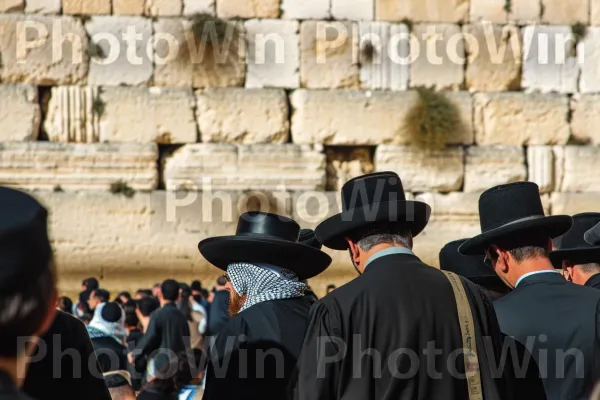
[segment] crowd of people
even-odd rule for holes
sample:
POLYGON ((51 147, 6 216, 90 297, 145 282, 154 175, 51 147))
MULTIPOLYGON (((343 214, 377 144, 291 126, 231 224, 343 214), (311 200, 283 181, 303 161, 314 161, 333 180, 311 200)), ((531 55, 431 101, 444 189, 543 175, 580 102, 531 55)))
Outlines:
POLYGON ((600 342, 600 213, 545 216, 537 184, 522 181, 485 190, 479 201, 481 234, 449 242, 439 253, 440 269, 425 265, 413 251, 413 243, 429 222, 431 207, 422 201, 406 200, 400 177, 391 171, 353 178, 342 187, 342 211, 312 229, 303 229, 289 217, 254 211, 240 216, 235 234, 203 239, 197 246, 203 258, 224 273, 209 292, 199 280, 189 284, 169 279, 148 289, 112 294, 93 277, 84 280, 78 300, 57 296, 57 272, 47 228, 48 211, 29 194, 0 186, 0 399, 83 399, 226 400, 239 398, 268 400, 383 399, 600 399, 600 342), (306 282, 326 270, 333 260, 321 247, 347 252, 358 277, 338 288, 330 284, 320 300, 306 282))

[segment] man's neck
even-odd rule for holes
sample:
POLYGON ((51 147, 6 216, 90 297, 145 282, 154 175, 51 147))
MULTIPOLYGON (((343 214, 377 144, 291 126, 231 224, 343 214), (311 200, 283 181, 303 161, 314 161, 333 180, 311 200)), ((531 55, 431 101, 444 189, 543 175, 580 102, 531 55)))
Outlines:
POLYGON ((513 278, 514 281, 509 283, 514 287, 521 277, 527 274, 534 272, 552 271, 556 271, 550 260, 547 258, 537 257, 539 258, 525 260, 518 265, 518 271, 513 278))
POLYGON ((174 302, 170 300, 161 300, 161 307, 163 307, 169 304, 173 304, 174 302))
POLYGON ((142 317, 144 318, 140 318, 140 322, 142 326, 143 333, 146 333, 147 331, 148 326, 150 322, 150 317, 142 317))

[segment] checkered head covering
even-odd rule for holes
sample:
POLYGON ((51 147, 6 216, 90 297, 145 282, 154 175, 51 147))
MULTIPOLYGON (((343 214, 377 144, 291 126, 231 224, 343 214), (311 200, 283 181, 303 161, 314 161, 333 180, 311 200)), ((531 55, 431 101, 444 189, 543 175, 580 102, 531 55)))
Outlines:
POLYGON ((299 281, 295 273, 287 269, 266 264, 234 263, 227 266, 227 272, 230 278, 234 290, 240 295, 246 294, 247 298, 241 310, 242 311, 254 305, 265 301, 283 299, 302 297, 307 289, 307 285, 303 282, 299 281))

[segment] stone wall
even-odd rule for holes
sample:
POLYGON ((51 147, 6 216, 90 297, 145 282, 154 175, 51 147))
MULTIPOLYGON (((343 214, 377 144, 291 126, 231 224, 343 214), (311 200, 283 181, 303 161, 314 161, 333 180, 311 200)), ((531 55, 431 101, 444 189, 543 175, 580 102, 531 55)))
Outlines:
MULTIPOLYGON (((436 266, 438 251, 445 242, 478 233, 477 202, 480 192, 494 185, 528 179, 539 184, 548 214, 573 213, 600 209, 600 85, 600 0, 431 0, 0 0, 0 183, 34 191, 52 209, 52 233, 61 272, 61 286, 68 294, 77 290, 81 278, 97 274, 113 290, 143 287, 167 277, 212 279, 219 274, 197 253, 196 242, 208 236, 234 233, 237 216, 245 210, 262 209, 292 216, 308 228, 339 209, 338 190, 347 179, 367 172, 390 170, 400 173, 409 197, 425 200, 435 209, 431 223, 415 241, 417 255, 436 266), (414 114, 423 106, 423 87, 438 94, 450 115, 428 108, 421 125, 442 126, 441 147, 416 147, 414 114)), ((338 284, 354 276, 343 251, 326 274, 313 282, 321 293, 330 281, 338 284)))

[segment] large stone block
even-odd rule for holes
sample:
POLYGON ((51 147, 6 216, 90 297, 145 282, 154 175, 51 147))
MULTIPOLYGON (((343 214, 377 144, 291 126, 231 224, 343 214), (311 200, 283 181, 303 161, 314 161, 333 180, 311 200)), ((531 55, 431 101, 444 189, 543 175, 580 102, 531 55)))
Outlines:
POLYGON ((302 87, 311 88, 353 88, 359 86, 359 72, 356 58, 357 48, 357 31, 355 23, 348 22, 306 21, 301 24, 301 54, 300 75, 302 87))
POLYGON ((280 9, 280 0, 255 0, 251 1, 243 0, 216 0, 217 15, 222 18, 278 18, 280 9))
POLYGON ((0 141, 6 142, 11 141, 26 141, 30 140, 35 141, 38 137, 41 118, 41 113, 38 100, 37 88, 27 85, 0 85, 0 127, 0 141))
POLYGON ((188 16, 193 16, 191 15, 206 13, 206 14, 215 15, 215 0, 183 0, 183 15, 188 16))
POLYGON ((248 43, 248 54, 246 88, 280 87, 291 89, 298 87, 300 82, 299 73, 300 56, 299 51, 299 23, 295 21, 273 20, 251 20, 246 22, 245 26, 248 43))
POLYGON ((0 0, 0 12, 22 12, 25 8, 25 0, 0 0))
POLYGON ((137 142, 141 143, 154 142, 166 144, 187 143, 197 142, 198 136, 194 112, 195 106, 195 99, 191 89, 144 88, 106 87, 102 89, 101 98, 106 107, 100 122, 100 142, 137 142))
POLYGON ((563 148, 555 148, 558 180, 557 189, 562 192, 600 192, 600 175, 591 171, 597 171, 600 166, 600 147, 584 146, 566 146, 563 148))
POLYGON ((154 24, 155 44, 155 51, 154 60, 155 68, 153 81, 155 85, 164 86, 178 86, 199 88, 216 87, 243 86, 246 74, 246 44, 243 23, 226 22, 225 37, 211 36, 217 32, 206 25, 203 29, 204 37, 197 38, 192 32, 192 22, 188 20, 168 18, 158 19, 154 24), (175 39, 172 44, 166 39, 171 37, 175 39), (159 36, 166 40, 158 40, 159 36))
POLYGON ((61 0, 27 0, 25 10, 26 13, 37 14, 59 14, 61 10, 61 0))
POLYGON ((286 191, 323 190, 325 183, 325 157, 321 146, 300 146, 289 144, 276 145, 268 144, 253 145, 209 144, 204 143, 187 145, 178 150, 170 157, 165 160, 164 177, 166 189, 170 191, 177 190, 201 191, 222 190, 267 190, 286 191))
POLYGON ((591 0, 590 9, 590 21, 591 25, 600 25, 600 0, 591 0))
POLYGON ((85 15, 105 15, 111 13, 111 0, 62 0, 62 10, 64 14, 85 15))
POLYGON ((330 9, 330 0, 281 0, 281 4, 282 18, 302 20, 311 19, 322 20, 331 18, 330 9))
POLYGON ((153 63, 147 52, 148 42, 152 40, 152 21, 141 17, 124 17, 98 16, 92 18, 84 24, 91 41, 90 46, 94 49, 88 79, 89 84, 114 86, 125 85, 144 85, 151 79, 153 71, 153 63), (113 38, 110 40, 106 40, 107 35, 113 38))
POLYGON ((559 95, 527 94, 519 93, 477 93, 475 97, 475 120, 476 142, 481 145, 525 145, 566 144, 569 139, 570 131, 568 120, 569 107, 567 97, 559 95))
POLYGON ((0 81, 7 83, 29 83, 43 85, 68 84, 83 82, 88 72, 89 60, 87 54, 88 42, 86 33, 80 21, 72 17, 45 17, 16 14, 0 15, 0 54, 2 58, 2 66, 0 70, 0 81))
POLYGON ((395 40, 402 35, 409 35, 408 27, 403 24, 393 24, 385 22, 371 22, 359 21, 360 49, 360 78, 361 84, 364 88, 375 89, 406 90, 408 86, 410 68, 408 63, 397 62, 403 59, 408 60, 410 50, 408 40, 395 40))
POLYGON ((136 190, 148 191, 156 189, 158 181, 157 161, 158 151, 156 144, 70 144, 43 142, 32 142, 28 143, 0 143, 0 184, 8 186, 14 186, 26 189, 37 189, 50 190, 58 188, 66 190, 108 190, 112 184, 121 181, 136 190))
POLYGON ((526 24, 530 24, 540 22, 541 12, 541 6, 542 2, 539 0, 510 0, 510 11, 508 15, 509 21, 519 25, 526 24))
POLYGON ((145 4, 145 0, 113 0, 113 15, 129 15, 140 16, 144 14, 145 4))
POLYGON ((549 146, 528 146, 527 151, 528 181, 537 183, 539 187, 540 193, 549 193, 553 191, 555 178, 554 169, 555 163, 553 149, 549 146))
MULTIPOLYGON (((297 90, 291 96, 291 103, 294 110, 292 117, 292 138, 295 143, 318 143, 336 145, 410 144, 412 140, 406 128, 406 116, 419 99, 417 92, 392 92, 380 91, 366 92, 353 90, 325 91, 297 90)), ((448 137, 448 144, 470 144, 474 141, 471 126, 473 104, 468 93, 449 93, 448 98, 455 103, 460 113, 460 117, 467 128, 464 132, 456 132, 456 136, 448 137)))
POLYGON ((552 214, 555 215, 573 215, 586 212, 597 212, 600 201, 600 193, 565 193, 555 192, 551 194, 552 214))
POLYGON ((377 171, 393 171, 398 173, 401 177, 405 191, 437 191, 444 192, 460 190, 463 184, 464 170, 463 160, 465 151, 461 148, 449 148, 443 151, 425 152, 409 147, 401 146, 379 145, 375 154, 375 167, 377 171))
POLYGON ((470 0, 470 13, 469 17, 471 22, 480 21, 485 21, 495 23, 502 23, 506 22, 508 16, 507 9, 507 0, 470 0))
POLYGON ((458 25, 446 24, 417 24, 413 29, 412 33, 416 38, 422 51, 417 55, 413 55, 414 61, 411 65, 411 76, 410 81, 411 87, 428 87, 438 89, 459 89, 463 84, 465 75, 464 66, 466 57, 464 41, 455 39, 461 37, 461 29, 458 25))
POLYGON ((183 6, 182 0, 146 0, 145 7, 145 15, 156 17, 157 16, 178 16, 182 14, 183 6))
POLYGON ((339 191, 346 182, 356 177, 374 172, 374 167, 372 153, 372 149, 367 147, 329 147, 326 149, 327 163, 327 189, 332 190, 339 191))
POLYGON ((415 21, 442 22, 462 22, 467 20, 469 12, 469 1, 463 0, 437 0, 429 1, 397 0, 375 0, 375 14, 377 20, 394 21, 410 20, 415 21))
POLYGON ((542 22, 544 23, 558 25, 562 24, 571 25, 578 23, 588 24, 590 19, 590 0, 570 0, 567 2, 559 0, 541 0, 541 6, 543 10, 542 17, 542 22))
POLYGON ((99 141, 99 121, 105 111, 105 103, 99 98, 99 91, 98 87, 80 86, 59 86, 51 88, 51 95, 48 106, 44 127, 50 141, 59 142, 93 143, 99 141))
POLYGON ((569 93, 577 92, 577 83, 580 69, 573 50, 575 42, 571 26, 535 26, 525 26, 522 31, 526 51, 523 52, 523 67, 522 86, 525 90, 546 93, 550 92, 569 93))
POLYGON ((579 142, 588 142, 595 145, 600 145, 600 130, 597 128, 600 127, 600 95, 596 95, 586 94, 572 100, 572 116, 571 125, 572 135, 575 140, 579 142))
POLYGON ((579 82, 580 90, 583 93, 595 93, 600 92, 600 70, 598 66, 600 62, 600 27, 588 27, 586 30, 586 35, 578 45, 578 55, 585 55, 579 59, 583 61, 581 65, 581 74, 579 82))
POLYGON ((423 232, 414 238, 414 245, 413 250, 418 257, 427 264, 435 267, 439 267, 439 253, 445 244, 455 240, 473 237, 481 232, 480 225, 478 220, 472 220, 468 221, 433 221, 428 224, 423 232))
POLYGON ((430 222, 439 221, 454 221, 479 222, 479 211, 478 204, 480 193, 475 193, 453 192, 444 194, 433 192, 426 192, 415 196, 415 200, 424 202, 430 206, 432 211, 430 219, 430 222))
POLYGON ((331 0, 331 14, 334 19, 341 20, 372 20, 374 16, 374 0, 331 0))
POLYGON ((513 25, 495 25, 485 22, 462 26, 465 37, 470 38, 466 41, 467 51, 469 55, 466 73, 466 85, 468 89, 478 91, 497 91, 514 90, 520 88, 521 68, 521 53, 522 45, 519 29, 513 25))
POLYGON ((272 89, 252 89, 233 88, 229 89, 208 89, 197 93, 197 115, 201 138, 203 142, 225 142, 251 144, 260 143, 287 143, 289 135, 288 110, 286 93, 282 90, 272 89))
POLYGON ((480 192, 495 186, 525 180, 527 176, 527 172, 525 162, 525 156, 522 148, 518 147, 500 146, 483 146, 485 147, 472 146, 467 149, 465 169, 465 183, 464 188, 465 192, 480 192))

